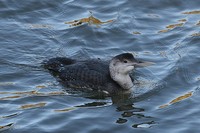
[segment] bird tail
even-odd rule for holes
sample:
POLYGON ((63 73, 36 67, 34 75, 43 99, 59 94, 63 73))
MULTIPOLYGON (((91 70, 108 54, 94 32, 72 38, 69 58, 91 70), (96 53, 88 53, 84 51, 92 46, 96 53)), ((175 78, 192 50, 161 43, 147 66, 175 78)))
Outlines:
POLYGON ((63 57, 57 57, 55 58, 51 58, 53 59, 46 60, 42 62, 42 66, 46 69, 47 69, 52 72, 59 72, 60 69, 62 69, 60 68, 64 66, 73 64, 75 61, 72 59, 67 58, 63 57))

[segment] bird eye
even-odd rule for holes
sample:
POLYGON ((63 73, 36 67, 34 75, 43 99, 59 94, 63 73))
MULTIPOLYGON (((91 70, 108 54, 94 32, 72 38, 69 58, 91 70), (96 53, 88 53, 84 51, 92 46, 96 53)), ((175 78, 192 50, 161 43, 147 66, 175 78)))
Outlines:
POLYGON ((127 60, 124 60, 124 63, 127 63, 127 60))

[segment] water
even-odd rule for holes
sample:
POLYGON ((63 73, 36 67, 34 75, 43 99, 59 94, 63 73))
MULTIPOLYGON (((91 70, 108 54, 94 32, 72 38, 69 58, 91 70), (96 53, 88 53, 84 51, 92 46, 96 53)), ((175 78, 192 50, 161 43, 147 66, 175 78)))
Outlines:
POLYGON ((46 0, 40 1, 32 0, 26 1, 0 0, 0 22, 1 26, 0 31, 1 46, 0 51, 0 131, 9 133, 38 132, 54 132, 85 133, 114 132, 112 133, 130 132, 155 133, 153 132, 194 133, 199 133, 200 116, 199 105, 200 67, 199 40, 200 2, 196 0, 185 1, 181 0, 171 0, 163 1, 157 0, 117 1, 100 1, 46 0), (45 70, 39 65, 42 61, 53 57, 62 56, 72 56, 75 58, 98 58, 109 59, 113 56, 123 52, 131 52, 138 58, 156 62, 153 66, 136 70, 134 74, 137 79, 136 90, 131 96, 122 94, 115 97, 100 98, 92 95, 79 92, 68 91, 61 85, 45 70), (74 23, 67 23, 75 20, 81 20, 74 23), (108 21, 107 23, 100 23, 108 21))

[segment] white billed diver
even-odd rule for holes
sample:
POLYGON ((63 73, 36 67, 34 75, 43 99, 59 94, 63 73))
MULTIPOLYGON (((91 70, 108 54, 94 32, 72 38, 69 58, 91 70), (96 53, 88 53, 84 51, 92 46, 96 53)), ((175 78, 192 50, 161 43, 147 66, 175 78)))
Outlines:
POLYGON ((44 67, 47 69, 63 83, 68 87, 73 88, 85 90, 89 89, 90 90, 95 90, 105 92, 109 94, 112 94, 117 92, 121 90, 122 91, 126 90, 125 91, 129 90, 133 88, 133 81, 129 74, 134 68, 139 67, 143 67, 148 66, 154 64, 151 62, 139 61, 136 59, 134 57, 131 53, 124 53, 118 55, 114 57, 109 61, 103 61, 99 59, 79 60, 72 59, 63 57, 59 57, 50 59, 49 60, 44 62, 44 67))

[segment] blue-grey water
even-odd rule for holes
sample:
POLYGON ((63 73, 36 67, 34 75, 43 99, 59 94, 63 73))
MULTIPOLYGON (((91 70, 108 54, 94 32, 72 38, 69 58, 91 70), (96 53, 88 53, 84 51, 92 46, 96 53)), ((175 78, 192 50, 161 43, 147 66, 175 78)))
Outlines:
POLYGON ((143 133, 170 133, 200 133, 200 117, 199 98, 200 82, 200 4, 200 0, 125 0, 121 1, 107 0, 86 1, 76 0, 0 0, 0 7, 0 104, 0 132, 17 133, 84 133, 101 133, 105 132, 112 133, 130 133, 134 132, 143 133), (155 62, 156 64, 149 67, 137 69, 134 73, 137 82, 134 86, 135 90, 131 95, 122 94, 114 97, 100 97, 90 93, 77 92, 63 86, 47 71, 41 67, 41 62, 57 56, 64 56, 76 58, 94 58, 109 59, 113 56, 125 52, 132 52, 137 58, 155 62), (68 23, 76 20, 75 23, 68 23))

